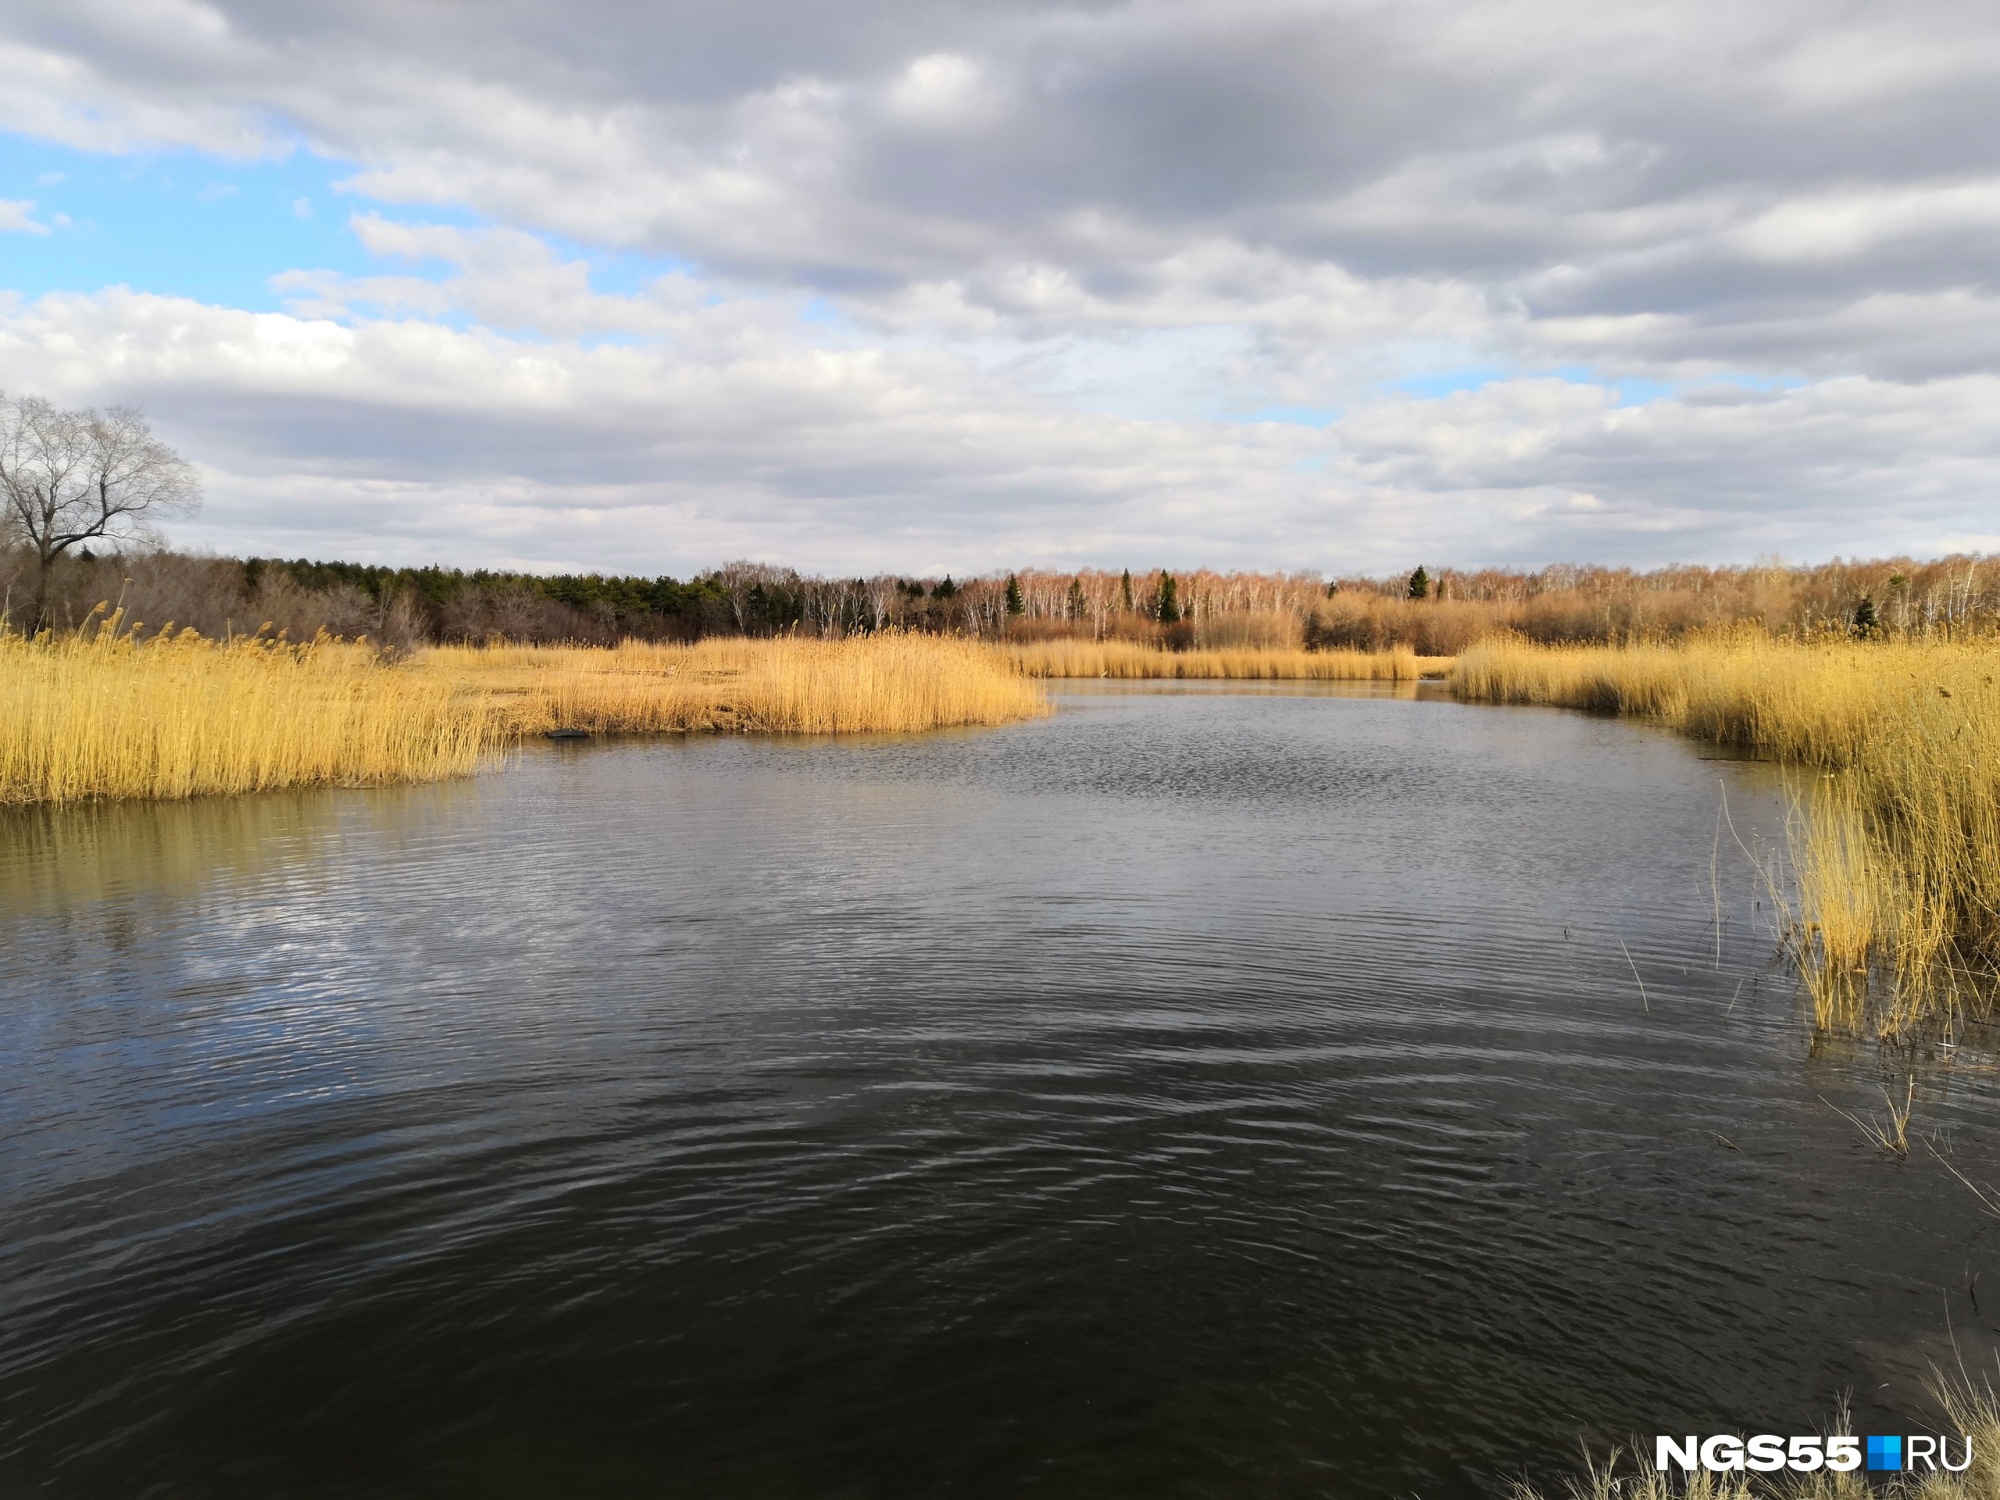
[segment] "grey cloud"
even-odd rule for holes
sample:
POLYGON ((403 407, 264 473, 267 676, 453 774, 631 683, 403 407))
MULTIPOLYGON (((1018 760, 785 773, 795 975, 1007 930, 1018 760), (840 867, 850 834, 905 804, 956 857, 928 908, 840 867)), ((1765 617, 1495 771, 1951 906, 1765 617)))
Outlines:
POLYGON ((211 24, 170 26, 163 5, 14 7, 15 39, 89 70, 107 108, 200 114, 231 103, 249 120, 264 111, 368 166, 382 190, 451 191, 542 227, 701 256, 724 269, 854 280, 929 275, 972 254, 1062 259, 1068 216, 1095 211, 1170 230, 1219 232, 1363 271, 1503 278, 1646 243, 1663 210, 1705 205, 1735 224, 1793 196, 1845 187, 1993 176, 2000 129, 2000 26, 1984 6, 1625 6, 1535 0, 1378 6, 1191 1, 1123 6, 763 3, 730 7, 578 4, 465 8, 247 3, 176 7, 211 24), (969 63, 997 102, 951 129, 912 120, 892 106, 911 66, 941 56, 969 63))
POLYGON ((1414 554, 1468 563, 1578 557, 1721 560, 1776 548, 1797 556, 2000 543, 2000 507, 1985 497, 2000 465, 2000 376, 1909 384, 1852 378, 1769 394, 1729 386, 1625 408, 1599 387, 1553 379, 1509 380, 1434 402, 1398 397, 1356 403, 1325 426, 1134 420, 1025 394, 969 362, 935 350, 830 349, 769 320, 761 306, 690 311, 673 353, 520 340, 417 322, 339 324, 225 310, 115 290, 92 297, 49 297, 0 315, 0 385, 32 379, 61 399, 134 399, 209 470, 210 509, 189 539, 290 554, 318 549, 403 558, 678 570, 754 554, 843 571, 1085 562, 1396 568, 1414 554))
POLYGON ((2000 19, 1986 3, 1601 4, 1601 0, 1142 0, 1141 4, 528 1, 467 7, 256 0, 18 0, 0 21, 0 122, 104 149, 177 141, 241 152, 280 150, 292 137, 357 164, 356 192, 389 201, 466 204, 498 221, 490 233, 359 220, 376 250, 441 253, 458 268, 443 282, 293 269, 277 285, 300 316, 257 324, 255 359, 218 333, 171 343, 145 299, 55 301, 10 314, 0 363, 85 393, 134 392, 224 455, 229 472, 323 504, 338 484, 428 485, 451 515, 486 514, 510 546, 560 546, 567 517, 632 510, 657 531, 741 552, 757 527, 778 525, 831 558, 858 554, 872 533, 949 566, 1162 537, 1186 559, 1313 562, 1339 537, 1369 533, 1383 552, 1446 536, 1480 556, 1731 556, 1750 546, 1824 552, 2000 535, 1987 379, 2000 362, 2000 19), (1719 390, 1627 409, 1580 385, 1513 379, 1445 403, 1381 398, 1381 385, 1429 364, 1687 378, 1731 372, 1811 379, 1809 389, 1755 397, 1719 390), (534 234, 688 258, 691 278, 608 299, 534 234), (96 321, 135 353, 118 366, 64 365, 58 328, 96 321), (1328 430, 1210 421, 1273 403, 1340 410, 1328 430), (791 296, 831 294, 848 322, 804 336, 791 296), (606 330, 644 340, 639 351, 586 351, 573 341, 606 330), (463 335, 428 322, 452 308, 483 325, 463 335))

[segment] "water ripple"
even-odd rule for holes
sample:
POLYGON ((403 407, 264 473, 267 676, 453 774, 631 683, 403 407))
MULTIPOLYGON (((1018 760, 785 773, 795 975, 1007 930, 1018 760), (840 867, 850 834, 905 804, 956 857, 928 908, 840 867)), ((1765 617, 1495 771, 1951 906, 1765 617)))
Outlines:
MULTIPOLYGON (((1810 1059, 1743 860, 1708 884, 1718 778, 1749 837, 1776 838, 1783 812, 1769 777, 1623 723, 1356 694, 1074 693, 1054 719, 1005 731, 854 742, 666 741, 527 755, 509 774, 455 786, 19 816, 0 826, 0 1068, 0 1474, 9 1490, 164 1495, 1158 1495, 1491 1493, 1508 1472, 1563 1473, 1576 1448, 1666 1427, 1812 1430, 1842 1386, 1884 1402, 1880 1349, 1914 1351, 1949 1298, 1963 1338, 1987 1332, 1960 1290, 1996 1241, 1954 1183, 1873 1158, 1817 1096, 1864 1101, 1875 1084, 1865 1057, 1810 1059)), ((1995 1153, 1987 1084, 1926 1101, 1972 1169, 1995 1153)))

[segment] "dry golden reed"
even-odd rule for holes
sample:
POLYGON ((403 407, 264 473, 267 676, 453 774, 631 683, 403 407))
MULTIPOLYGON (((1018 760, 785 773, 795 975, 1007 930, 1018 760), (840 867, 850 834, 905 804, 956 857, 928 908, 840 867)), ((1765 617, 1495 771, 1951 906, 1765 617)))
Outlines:
POLYGON ((301 645, 263 639, 218 643, 169 629, 143 642, 120 630, 115 614, 94 631, 30 642, 17 634, 0 635, 0 803, 65 803, 92 798, 172 798, 312 785, 367 785, 426 780, 469 772, 487 755, 493 738, 484 707, 455 700, 446 686, 380 665, 367 648, 324 641, 301 645))
POLYGON ((442 647, 422 652, 410 663, 414 673, 490 701, 505 724, 518 733, 577 730, 593 733, 723 730, 787 733, 907 732, 1013 722, 1049 711, 1045 694, 993 647, 955 638, 887 633, 838 641, 710 639, 688 647, 629 642, 615 648, 442 647))
POLYGON ((1128 641, 1060 639, 1011 645, 1007 651, 1026 676, 1043 678, 1396 681, 1413 681, 1424 675, 1442 675, 1450 660, 1420 657, 1406 648, 1371 651, 1246 648, 1172 651, 1128 641))
POLYGON ((321 639, 303 645, 258 638, 220 643, 170 629, 143 641, 113 616, 92 630, 33 641, 0 634, 0 804, 62 804, 97 798, 174 798, 290 787, 378 785, 429 780, 473 772, 512 737, 546 731, 620 732, 734 730, 791 733, 900 732, 1009 722, 1047 712, 1046 696, 995 648, 961 640, 889 634, 846 640, 714 640, 690 647, 438 648, 392 664, 366 645, 321 639))
POLYGON ((1990 1009, 2000 954, 2000 649, 1979 642, 1782 642, 1750 634, 1672 646, 1545 648, 1502 639, 1475 646, 1459 658, 1452 678, 1458 695, 1477 701, 1550 704, 1647 716, 1692 736, 1749 749, 1807 772, 1797 789, 1791 838, 1800 904, 1794 935, 1821 1024, 1853 1029, 1870 1020, 1886 1036, 1990 1009))

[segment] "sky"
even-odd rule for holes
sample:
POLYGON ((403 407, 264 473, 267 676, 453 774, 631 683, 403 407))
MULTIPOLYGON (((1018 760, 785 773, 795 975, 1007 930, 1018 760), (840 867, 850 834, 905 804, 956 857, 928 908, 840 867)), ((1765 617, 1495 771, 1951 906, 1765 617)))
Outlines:
POLYGON ((202 473, 207 503, 172 539, 219 553, 680 574, 744 558, 832 574, 1167 566, 1368 572, 1580 561, 1644 566, 2000 550, 2000 10, 1988 3, 1517 0, 738 1, 494 0, 480 6, 395 0, 12 0, 0 13, 0 387, 74 406, 134 403, 202 473))

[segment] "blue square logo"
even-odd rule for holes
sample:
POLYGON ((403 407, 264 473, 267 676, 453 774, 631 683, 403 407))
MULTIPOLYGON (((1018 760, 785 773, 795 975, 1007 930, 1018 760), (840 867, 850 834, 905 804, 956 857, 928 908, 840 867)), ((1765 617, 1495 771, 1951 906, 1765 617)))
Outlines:
POLYGON ((1871 1436, 1866 1438, 1866 1468, 1870 1471, 1900 1471, 1902 1467, 1902 1440, 1900 1436, 1871 1436))

